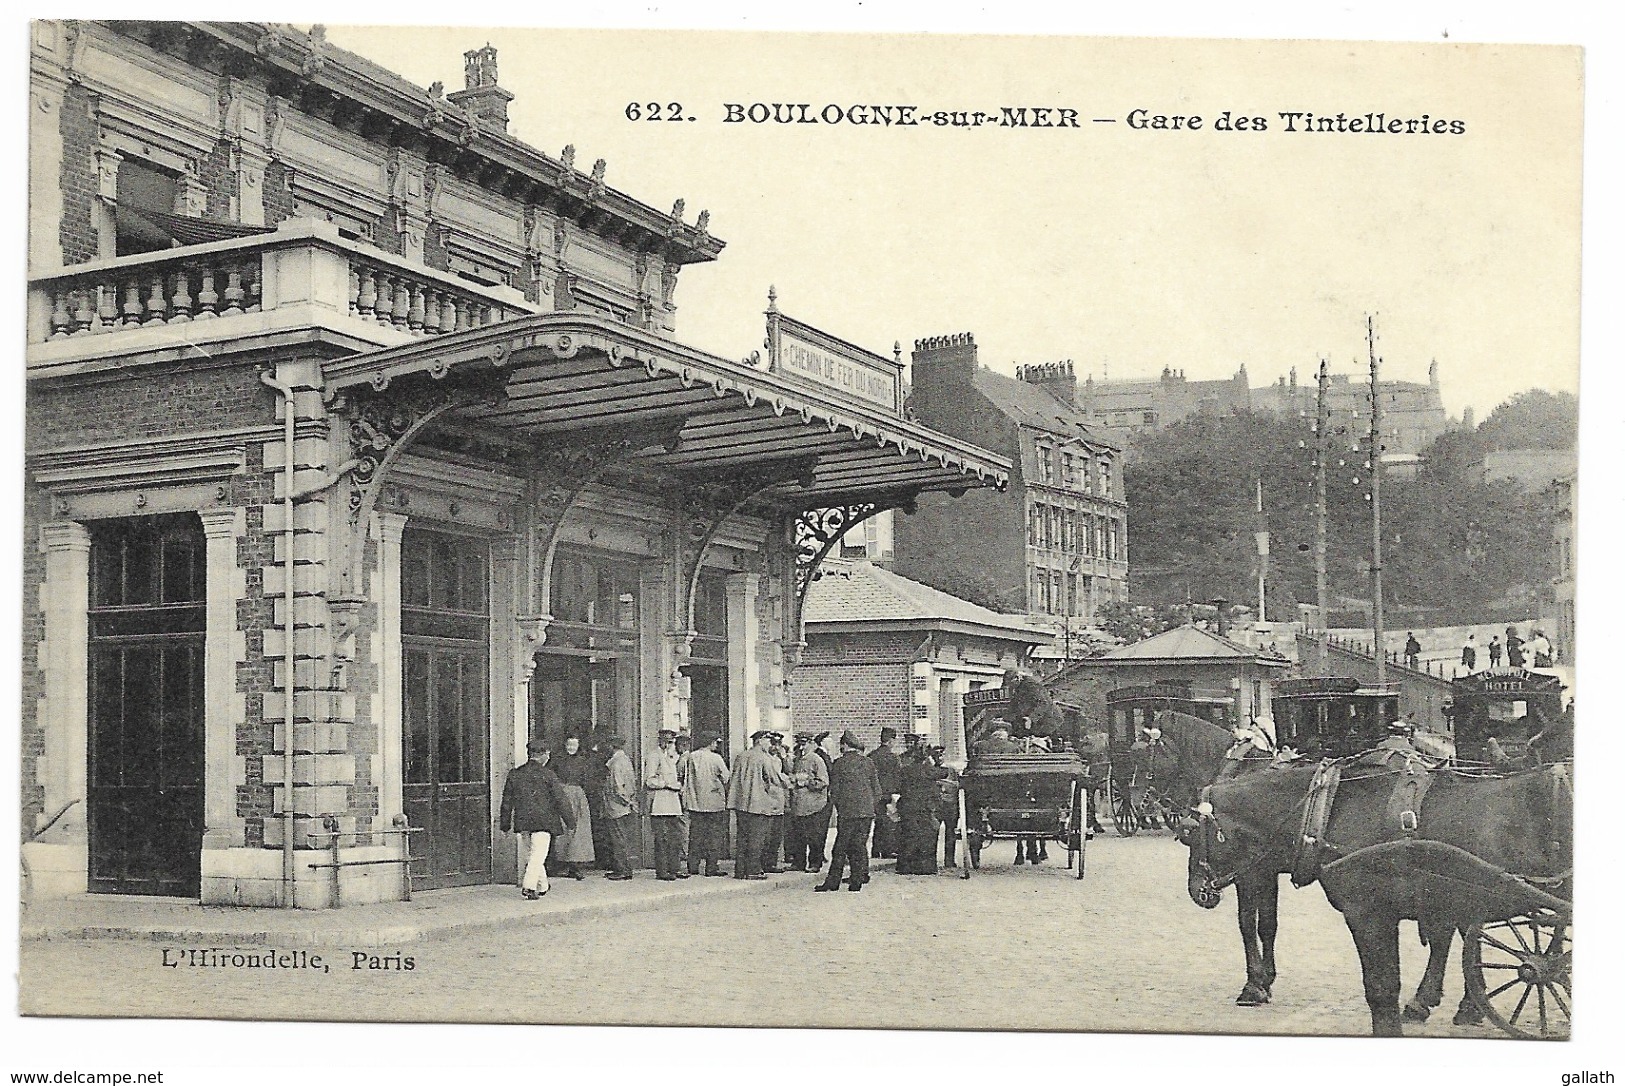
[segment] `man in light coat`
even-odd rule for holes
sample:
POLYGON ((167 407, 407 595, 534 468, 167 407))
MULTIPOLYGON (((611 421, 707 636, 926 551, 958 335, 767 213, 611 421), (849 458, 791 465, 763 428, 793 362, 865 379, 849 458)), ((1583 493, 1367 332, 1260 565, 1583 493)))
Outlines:
POLYGON ((610 849, 611 869, 607 877, 618 882, 633 878, 631 863, 632 841, 636 816, 636 775, 629 757, 625 753, 625 739, 620 735, 608 737, 607 743, 613 751, 607 762, 603 801, 607 824, 610 849))
POLYGON ((793 788, 789 812, 790 822, 786 844, 789 871, 818 871, 822 864, 813 862, 816 855, 821 862, 822 842, 813 841, 822 817, 828 806, 829 775, 824 760, 816 750, 814 739, 809 733, 796 736, 796 757, 792 778, 793 788))
POLYGON ((657 734, 657 747, 646 754, 644 766, 644 787, 649 799, 649 812, 654 841, 654 864, 658 881, 672 881, 688 877, 687 872, 678 871, 681 846, 681 790, 675 746, 676 730, 662 727, 657 734))
POLYGON ((693 749, 678 762, 682 805, 690 821, 691 833, 687 870, 690 875, 698 875, 703 861, 706 877, 721 877, 720 862, 727 843, 729 767, 718 751, 720 736, 712 734, 696 735, 693 749))
POLYGON ((736 839, 734 877, 739 879, 766 880, 761 863, 773 817, 783 811, 789 784, 779 759, 769 750, 774 732, 761 729, 751 736, 752 746, 736 759, 728 788, 728 806, 735 814, 738 824, 736 839))

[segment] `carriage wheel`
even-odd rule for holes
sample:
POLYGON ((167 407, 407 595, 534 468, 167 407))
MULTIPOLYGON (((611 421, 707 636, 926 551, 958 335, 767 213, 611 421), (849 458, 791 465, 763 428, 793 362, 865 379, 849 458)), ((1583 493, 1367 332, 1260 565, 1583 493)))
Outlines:
POLYGON ((1131 837, 1138 831, 1138 820, 1128 793, 1114 782, 1112 786, 1110 799, 1114 824, 1119 837, 1131 837))
POLYGON ((1567 1039, 1570 1034, 1572 930, 1568 917, 1548 912, 1472 926, 1464 935, 1463 962, 1467 994, 1491 1021, 1508 1034, 1529 1039, 1567 1039))

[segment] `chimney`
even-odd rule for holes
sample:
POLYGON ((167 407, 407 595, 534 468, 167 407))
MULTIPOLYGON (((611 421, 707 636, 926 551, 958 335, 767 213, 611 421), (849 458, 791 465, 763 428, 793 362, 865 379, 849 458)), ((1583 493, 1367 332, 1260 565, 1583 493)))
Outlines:
POLYGON ((978 364, 977 348, 970 332, 916 339, 911 359, 911 402, 920 420, 928 425, 944 425, 934 419, 956 402, 963 403, 970 390, 978 364))
POLYGON ((447 100, 455 105, 467 107, 482 125, 506 133, 508 120, 508 104, 515 96, 498 85, 497 50, 488 43, 484 48, 464 52, 466 89, 446 95, 447 100))
POLYGON ((1077 407, 1077 385, 1073 363, 1068 360, 1063 362, 1017 366, 1017 376, 1025 382, 1041 386, 1068 406, 1077 407))

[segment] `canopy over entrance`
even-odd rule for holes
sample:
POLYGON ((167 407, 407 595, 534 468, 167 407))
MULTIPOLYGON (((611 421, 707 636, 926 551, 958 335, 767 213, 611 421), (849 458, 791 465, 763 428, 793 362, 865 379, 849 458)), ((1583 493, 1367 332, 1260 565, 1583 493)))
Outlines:
POLYGON ((756 501, 783 509, 809 509, 880 500, 894 506, 926 490, 959 493, 977 486, 1006 487, 1011 466, 1007 460, 874 407, 799 386, 748 363, 732 362, 604 318, 558 313, 525 317, 335 361, 325 367, 329 394, 385 395, 394 383, 421 375, 450 389, 478 381, 488 392, 446 409, 436 425, 507 438, 534 447, 607 433, 646 433, 652 441, 636 455, 638 466, 680 484, 744 466, 798 465, 781 484, 759 494, 756 501))

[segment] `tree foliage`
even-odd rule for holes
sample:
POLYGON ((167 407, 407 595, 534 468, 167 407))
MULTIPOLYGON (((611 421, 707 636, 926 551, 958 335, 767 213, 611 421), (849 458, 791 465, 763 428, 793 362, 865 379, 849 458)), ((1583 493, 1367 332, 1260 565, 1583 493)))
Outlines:
POLYGON ((1499 405, 1477 428, 1476 433, 1487 451, 1519 449, 1572 449, 1575 445, 1577 435, 1578 403, 1574 394, 1566 392, 1553 393, 1542 389, 1530 389, 1499 405))
MULTIPOLYGON (((1262 524, 1270 533, 1267 606, 1271 619, 1296 618, 1296 604, 1315 602, 1313 421, 1261 413, 1201 414, 1144 437, 1125 472, 1133 598, 1139 603, 1163 606, 1220 598, 1256 607, 1257 561, 1254 533, 1262 524), (1262 521, 1254 510, 1257 481, 1263 482, 1265 512, 1262 521)), ((1475 433, 1447 433, 1438 439, 1415 478, 1386 475, 1383 481, 1384 604, 1441 624, 1492 618, 1508 598, 1528 597, 1549 581, 1551 507, 1547 496, 1482 483, 1477 466, 1487 445, 1562 432, 1564 396, 1530 392, 1504 404, 1475 433)), ((1328 579, 1334 610, 1339 599, 1368 600, 1371 544, 1370 467, 1358 421, 1328 434, 1328 579)))

